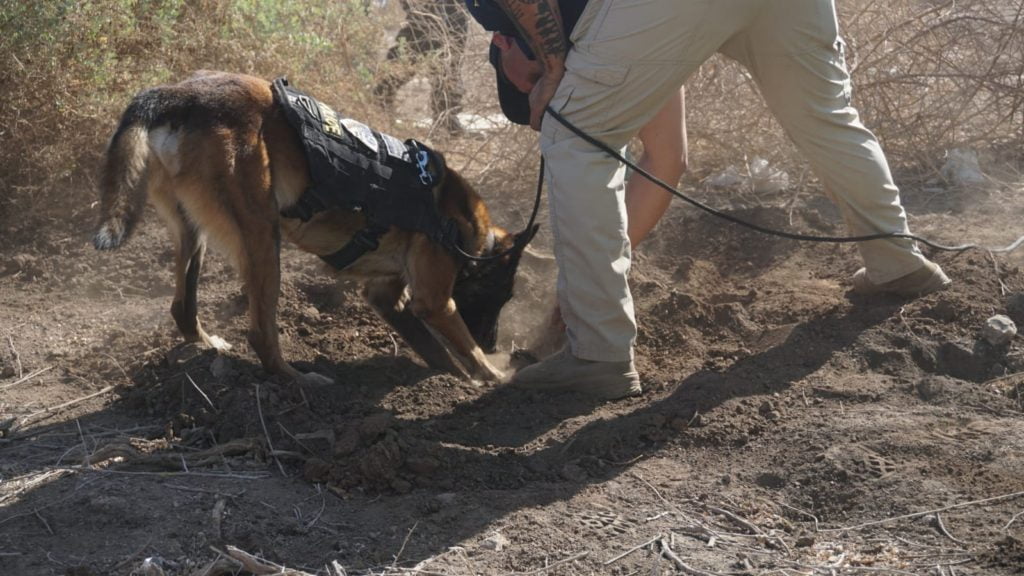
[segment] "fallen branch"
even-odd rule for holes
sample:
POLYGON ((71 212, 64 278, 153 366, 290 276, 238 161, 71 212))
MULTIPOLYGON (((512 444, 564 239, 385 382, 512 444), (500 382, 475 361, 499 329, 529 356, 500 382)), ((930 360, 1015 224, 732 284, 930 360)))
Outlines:
POLYGON ((725 576, 720 573, 701 570, 688 565, 678 557, 663 538, 659 538, 656 543, 662 556, 669 560, 682 572, 691 576, 725 576))
POLYGON ((11 335, 7 334, 7 340, 8 344, 11 351, 14 362, 17 367, 18 375, 19 379, 24 376, 23 367, 21 362, 20 355, 14 345, 14 343, 11 335))
POLYGON ((602 564, 605 566, 615 563, 633 553, 642 549, 645 549, 656 543, 661 537, 660 535, 648 541, 629 549, 613 558, 606 561, 602 564))
POLYGON ((917 518, 931 514, 937 514, 944 511, 1017 498, 1024 497, 1024 491, 1014 493, 961 503, 926 511, 898 516, 841 528, 825 529, 820 530, 823 532, 839 532, 859 529, 904 520, 917 518))
POLYGON ((265 421, 263 414, 260 397, 260 386, 257 382, 255 386, 256 401, 257 405, 259 419, 266 439, 268 449, 282 476, 286 477, 288 476, 279 459, 274 454, 274 449, 272 443, 265 421))
POLYGON ((23 426, 30 421, 39 417, 43 417, 52 415, 62 410, 87 401, 106 394, 113 390, 116 386, 109 386, 97 392, 47 409, 29 415, 22 418, 19 426, 23 426))
POLYGON ((586 551, 554 563, 539 569, 527 572, 519 572, 511 573, 507 576, 529 576, 546 573, 560 566, 571 563, 588 556, 590 552, 586 551))
POLYGON ((88 468, 69 468, 68 470, 79 472, 93 472, 104 475, 144 476, 164 478, 181 477, 201 477, 253 481, 266 479, 270 477, 270 473, 254 473, 250 474, 230 473, 208 472, 157 472, 135 471, 111 470, 88 468))
POLYGON ((391 565, 392 569, 396 568, 398 562, 406 547, 414 532, 418 526, 418 520, 409 530, 401 545, 399 550, 395 556, 391 565))
POLYGON ((4 391, 29 381, 42 374, 51 370, 55 366, 47 366, 33 371, 27 375, 25 375, 14 382, 0 387, 0 391, 4 391))
POLYGON ((946 527, 941 518, 941 514, 937 513, 935 516, 935 519, 938 530, 946 537, 955 543, 965 546, 969 546, 970 544, 953 536, 946 527))
POLYGON ((200 395, 207 403, 215 413, 219 413, 219 411, 208 396, 198 385, 191 377, 186 371, 185 373, 186 379, 190 382, 195 389, 200 395))
POLYGON ((815 532, 819 532, 819 522, 818 518, 814 515, 808 512, 781 502, 776 502, 776 504, 810 518, 814 521, 815 532))
MULTIPOLYGON (((156 467, 174 471, 180 470, 184 461, 186 467, 199 468, 221 463, 224 457, 240 456, 253 453, 259 450, 261 446, 260 440, 256 438, 241 438, 200 451, 186 454, 182 453, 164 453, 144 454, 130 444, 121 442, 111 443, 101 447, 91 454, 87 455, 85 461, 86 465, 97 465, 115 458, 120 458, 124 462, 130 464, 152 465, 156 467)), ((186 470, 186 474, 192 473, 186 470)))
POLYGON ((277 576, 314 576, 308 573, 291 569, 285 567, 256 557, 244 551, 229 545, 226 548, 228 556, 241 564, 244 569, 258 576, 270 575, 277 576))
POLYGON ((1022 511, 1013 516, 1007 524, 1003 528, 1004 531, 1008 531, 1009 529, 1020 517, 1024 516, 1024 511, 1022 511))

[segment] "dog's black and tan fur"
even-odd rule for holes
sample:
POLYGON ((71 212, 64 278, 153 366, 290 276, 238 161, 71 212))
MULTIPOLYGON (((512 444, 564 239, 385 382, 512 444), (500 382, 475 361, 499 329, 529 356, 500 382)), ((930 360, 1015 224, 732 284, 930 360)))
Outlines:
MULTIPOLYGON (((273 98, 269 82, 247 75, 202 71, 183 82, 142 91, 128 106, 109 145, 102 181, 100 223, 93 242, 101 250, 119 248, 139 220, 147 195, 167 224, 176 243, 176 286, 171 313, 184 338, 223 349, 225 342, 204 332, 197 315, 197 290, 207 239, 227 254, 244 281, 249 302, 249 340, 266 370, 304 382, 322 382, 323 376, 300 373, 282 359, 276 317, 280 280, 279 251, 281 234, 308 252, 322 256, 336 251, 365 225, 360 214, 338 209, 322 212, 307 222, 280 217, 280 210, 294 204, 309 184, 309 170, 300 142, 273 98)), ((511 295, 514 275, 523 249, 537 227, 513 235, 491 224, 484 202, 458 173, 447 168, 434 191, 440 212, 457 222, 464 250, 472 254, 506 254, 492 261, 470 266, 421 234, 392 228, 382 239, 378 249, 365 255, 344 272, 365 279, 364 295, 380 314, 430 366, 464 375, 450 351, 473 377, 499 381, 504 375, 487 360, 480 345, 494 350, 498 312, 511 295)))

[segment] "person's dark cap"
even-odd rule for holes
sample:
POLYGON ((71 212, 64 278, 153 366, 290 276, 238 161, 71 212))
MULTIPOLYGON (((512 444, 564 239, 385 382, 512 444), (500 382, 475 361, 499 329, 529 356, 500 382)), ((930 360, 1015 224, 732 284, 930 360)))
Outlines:
POLYGON ((530 112, 529 95, 520 91, 505 75, 501 66, 501 52, 497 45, 491 43, 490 48, 489 59, 491 64, 495 68, 498 98, 502 112, 510 121, 517 124, 526 125, 530 124, 530 112))
POLYGON ((516 34, 516 29, 514 23, 499 5, 493 0, 466 0, 466 7, 471 15, 484 29, 494 32, 499 32, 506 35, 512 35, 516 34))

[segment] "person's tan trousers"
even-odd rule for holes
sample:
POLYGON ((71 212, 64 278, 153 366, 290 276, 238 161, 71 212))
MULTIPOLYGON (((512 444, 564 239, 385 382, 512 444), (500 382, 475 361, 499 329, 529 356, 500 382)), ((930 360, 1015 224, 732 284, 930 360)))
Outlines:
MULTIPOLYGON (((883 153, 874 135, 861 124, 857 111, 850 104, 851 91, 833 0, 592 0, 571 35, 574 45, 567 59, 567 73, 550 105, 579 127, 620 151, 698 66, 717 51, 743 63, 755 79, 770 109, 813 167, 841 209, 851 235, 908 231, 905 214, 883 153)), ((572 351, 577 357, 589 360, 623 361, 631 358, 636 332, 633 304, 627 283, 630 261, 624 202, 624 168, 615 160, 573 135, 549 115, 543 121, 541 145, 547 165, 552 227, 559 270, 558 293, 572 351)), ((859 245, 871 281, 886 282, 918 269, 926 261, 910 241, 872 241, 859 245)))

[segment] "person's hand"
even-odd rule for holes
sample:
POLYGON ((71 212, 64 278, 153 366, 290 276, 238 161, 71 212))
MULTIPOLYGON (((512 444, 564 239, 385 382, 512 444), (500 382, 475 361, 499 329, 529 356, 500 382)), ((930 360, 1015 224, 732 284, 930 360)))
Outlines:
POLYGON ((545 71, 534 86, 530 93, 529 99, 531 111, 530 127, 533 129, 540 132, 542 120, 548 105, 555 94, 564 74, 564 69, 545 71))

